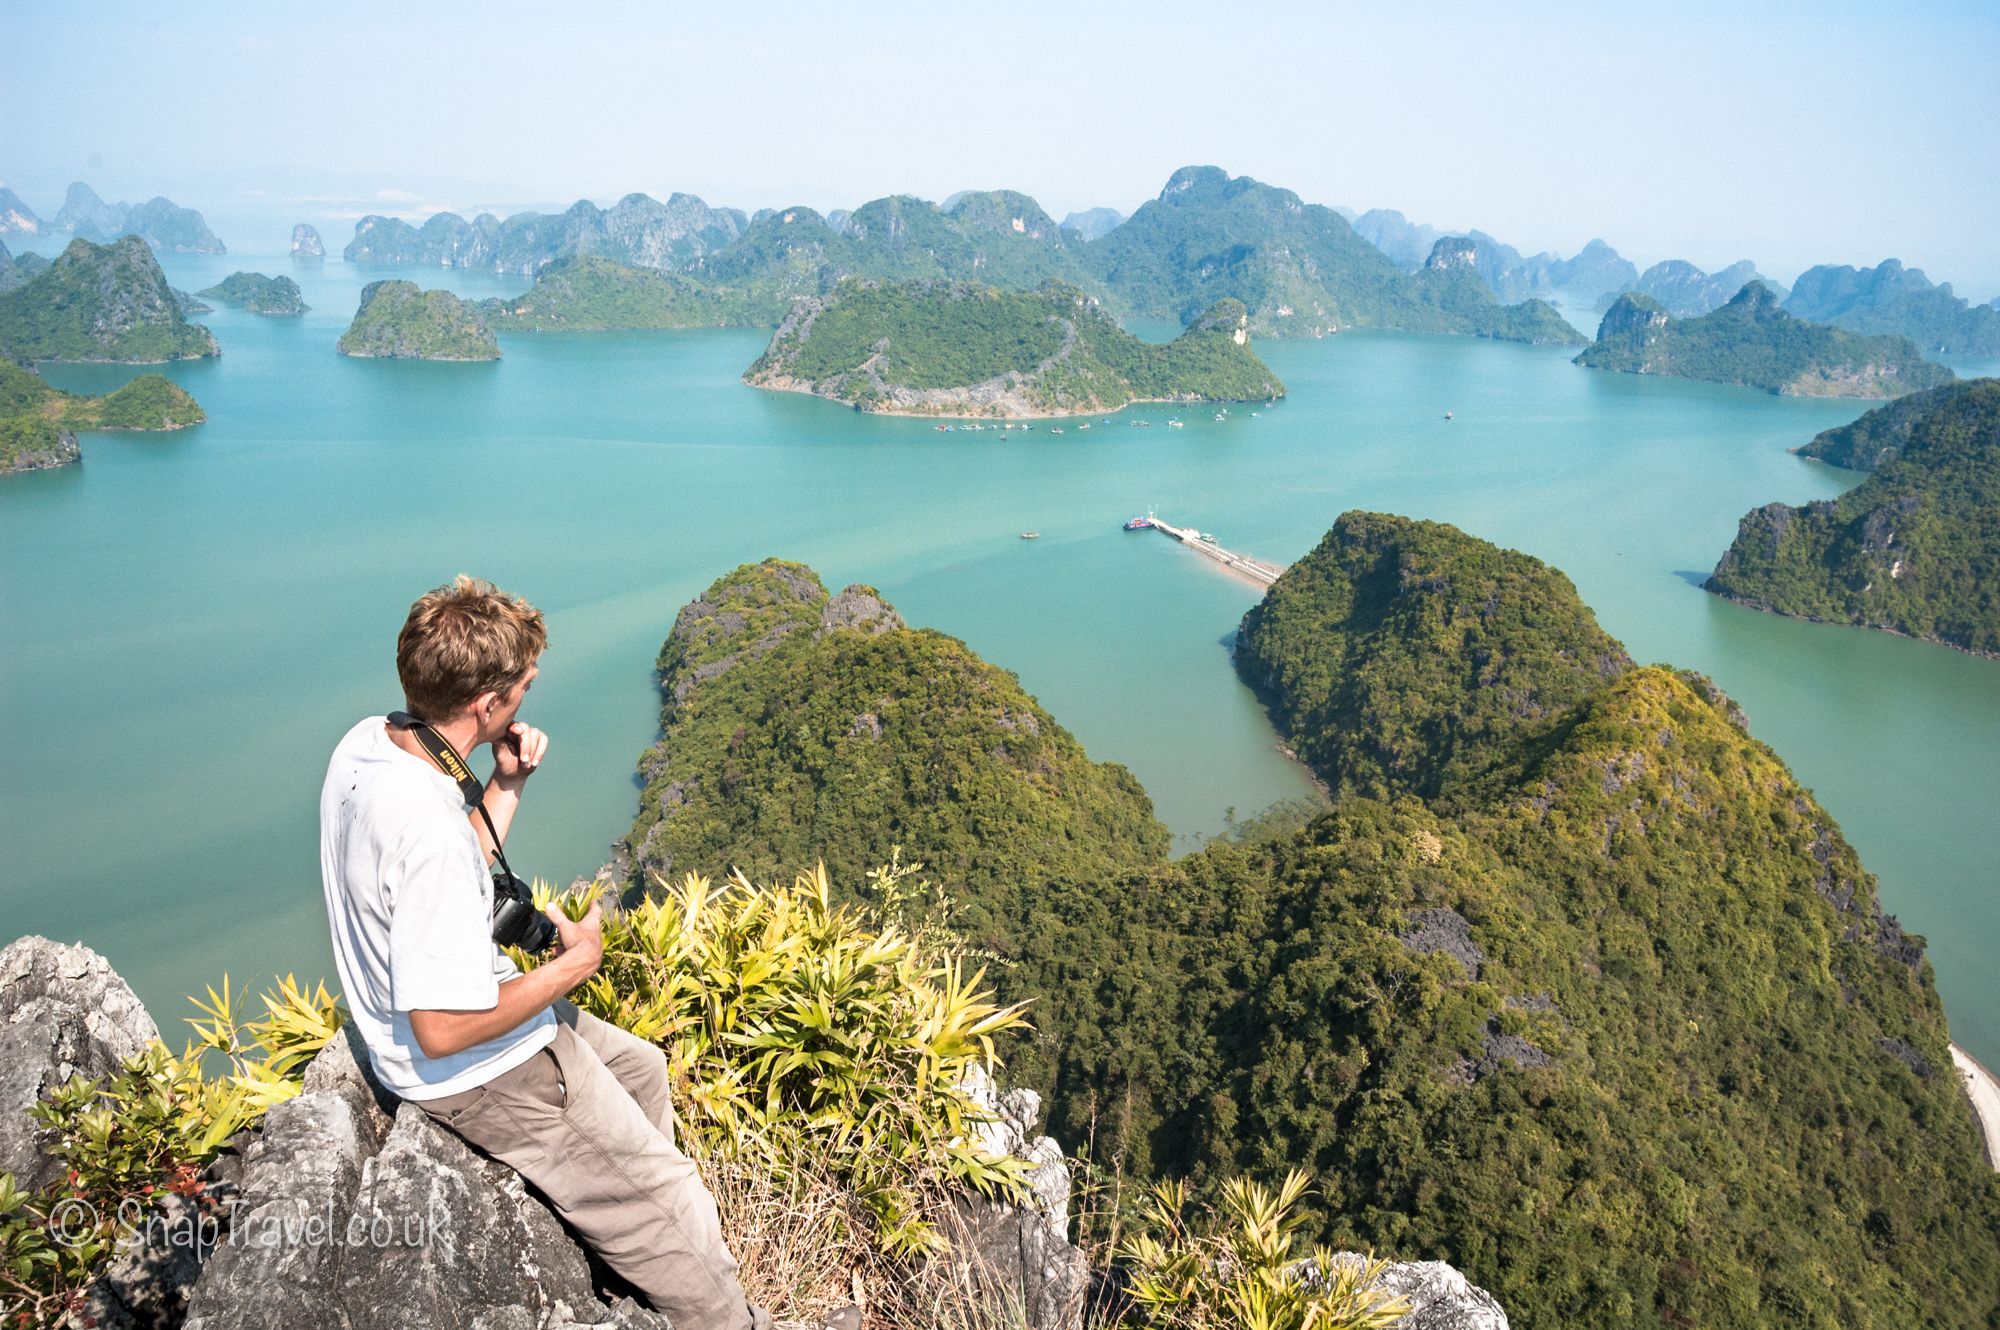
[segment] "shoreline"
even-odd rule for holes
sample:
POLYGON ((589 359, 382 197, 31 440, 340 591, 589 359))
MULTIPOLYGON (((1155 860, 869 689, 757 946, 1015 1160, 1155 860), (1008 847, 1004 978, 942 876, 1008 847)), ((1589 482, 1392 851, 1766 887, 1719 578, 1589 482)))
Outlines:
POLYGON ((864 415, 903 419, 929 419, 943 421, 975 421, 1065 420, 1096 416, 1110 416, 1131 406, 1145 404, 1176 406, 1240 405, 1277 399, 1134 398, 1119 406, 1075 411, 1042 411, 1013 414, 988 412, 980 413, 958 413, 946 411, 868 409, 816 391, 810 387, 799 386, 797 381, 786 383, 753 381, 744 376, 740 381, 747 386, 765 391, 790 393, 813 397, 864 415))
POLYGON ((1949 1044, 1950 1055, 1963 1090, 1971 1104, 1982 1133, 1987 1162, 1996 1172, 2000 1172, 2000 1079, 1954 1042, 1949 1044))

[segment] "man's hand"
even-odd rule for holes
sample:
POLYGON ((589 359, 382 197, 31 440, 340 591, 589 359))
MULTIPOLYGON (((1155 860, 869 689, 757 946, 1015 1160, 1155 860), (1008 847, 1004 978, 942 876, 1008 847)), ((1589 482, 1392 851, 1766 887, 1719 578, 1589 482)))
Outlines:
POLYGON ((517 721, 510 725, 508 733, 491 744, 494 761, 493 782, 518 789, 544 760, 548 747, 548 738, 545 732, 517 721))
POLYGON ((553 959, 573 968, 576 974, 571 986, 581 983, 597 972, 602 962, 602 912, 600 902, 593 901, 585 917, 579 921, 572 921, 560 907, 554 904, 547 906, 545 912, 557 929, 558 939, 553 959))

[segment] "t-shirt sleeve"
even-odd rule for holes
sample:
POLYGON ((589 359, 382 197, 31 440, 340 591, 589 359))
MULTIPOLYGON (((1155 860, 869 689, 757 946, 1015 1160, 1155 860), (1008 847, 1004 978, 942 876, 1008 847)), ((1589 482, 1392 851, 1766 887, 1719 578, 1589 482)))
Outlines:
POLYGON ((497 945, 490 938, 490 911, 474 846, 449 825, 431 822, 413 828, 401 839, 391 873, 385 873, 393 890, 389 946, 391 1004, 395 1010, 486 1010, 498 1003, 497 945))

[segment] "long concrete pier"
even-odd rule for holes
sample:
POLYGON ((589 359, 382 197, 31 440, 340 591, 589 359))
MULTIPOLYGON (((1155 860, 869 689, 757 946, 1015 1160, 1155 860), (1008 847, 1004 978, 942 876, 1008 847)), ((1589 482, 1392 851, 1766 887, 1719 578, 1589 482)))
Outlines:
POLYGON ((1282 567, 1227 550, 1211 541, 1203 539, 1196 529, 1179 527, 1153 515, 1150 519, 1153 528, 1173 538, 1207 558, 1216 562, 1232 573, 1259 586, 1269 587, 1283 571, 1282 567))

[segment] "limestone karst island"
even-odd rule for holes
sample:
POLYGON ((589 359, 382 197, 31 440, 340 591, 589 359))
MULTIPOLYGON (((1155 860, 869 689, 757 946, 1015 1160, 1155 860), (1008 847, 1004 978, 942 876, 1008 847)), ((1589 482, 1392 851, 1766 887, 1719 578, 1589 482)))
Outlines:
POLYGON ((2000 172, 1981 168, 2000 21, 1986 6, 1545 8, 1191 7, 528 8, 285 11, 226 0, 189 12, 110 1, 10 11, 0 162, 0 1330, 2000 1330, 2000 247, 2000 172))

